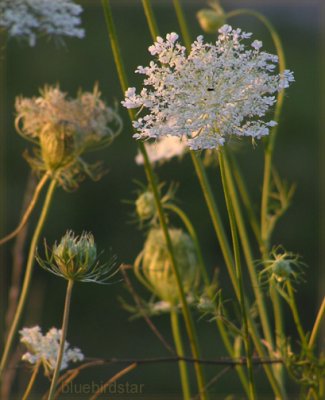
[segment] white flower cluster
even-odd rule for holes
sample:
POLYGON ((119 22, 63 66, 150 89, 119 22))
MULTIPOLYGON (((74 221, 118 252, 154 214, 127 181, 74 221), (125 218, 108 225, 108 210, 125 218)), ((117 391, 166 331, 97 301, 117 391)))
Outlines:
MULTIPOLYGON (((169 160, 174 157, 182 157, 187 150, 187 146, 186 141, 174 136, 166 136, 158 140, 153 143, 146 143, 145 145, 148 156, 151 163, 162 163, 169 160)), ((142 165, 144 162, 142 154, 139 152, 136 157, 135 160, 138 165, 142 165)))
POLYGON ((85 34, 83 29, 78 26, 81 24, 80 15, 82 11, 82 7, 70 0, 1 0, 0 5, 0 28, 6 29, 9 37, 17 37, 27 39, 30 46, 34 46, 36 43, 37 34, 44 34, 57 37, 68 36, 72 37, 83 38, 85 34))
POLYGON ((232 136, 249 136, 253 138, 261 138, 269 133, 269 127, 276 125, 274 121, 265 122, 262 118, 276 101, 274 94, 289 85, 294 80, 292 72, 287 70, 281 75, 274 73, 278 60, 277 56, 261 51, 262 42, 256 40, 251 43, 251 48, 246 48, 243 41, 252 35, 225 24, 219 31, 219 37, 215 44, 205 44, 201 36, 192 44, 190 54, 186 56, 186 49, 177 42, 178 37, 176 33, 167 34, 166 41, 159 36, 154 45, 149 47, 149 52, 159 60, 156 64, 153 60, 147 67, 139 66, 135 72, 146 75, 141 93, 137 94, 135 88, 129 88, 122 103, 127 108, 149 109, 149 113, 135 121, 133 125, 138 132, 133 136, 137 139, 160 138, 168 136, 185 137, 188 145, 192 150, 219 148, 232 136))
MULTIPOLYGON (((22 360, 26 361, 32 364, 40 362, 43 364, 45 370, 45 374, 48 375, 55 369, 61 336, 61 330, 52 327, 43 337, 40 326, 36 326, 31 328, 23 328, 20 332, 21 337, 20 341, 27 346, 28 352, 22 356, 22 360)), ((64 353, 61 366, 61 370, 62 370, 68 367, 69 362, 78 362, 83 360, 84 356, 79 348, 69 348, 69 344, 66 340, 64 353)))

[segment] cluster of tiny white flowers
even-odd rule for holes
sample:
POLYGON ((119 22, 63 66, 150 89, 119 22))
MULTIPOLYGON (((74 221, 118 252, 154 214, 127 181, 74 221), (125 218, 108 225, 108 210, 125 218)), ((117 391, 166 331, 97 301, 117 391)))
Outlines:
POLYGON ((97 141, 106 136, 116 136, 117 131, 109 126, 109 124, 114 124, 121 127, 121 120, 117 113, 111 108, 107 106, 101 98, 101 94, 96 85, 93 92, 79 92, 78 98, 72 99, 67 98, 67 94, 60 91, 59 86, 46 86, 40 92, 42 96, 29 98, 17 97, 15 106, 17 113, 16 126, 22 125, 21 133, 31 138, 37 138, 41 135, 45 128, 49 129, 58 126, 65 126, 67 129, 77 133, 83 141, 97 141))
POLYGON ((187 144, 192 150, 219 148, 232 136, 249 136, 257 139, 269 134, 269 128, 276 124, 273 120, 265 122, 262 118, 276 101, 274 93, 288 86, 294 80, 292 72, 286 70, 282 75, 274 73, 278 60, 277 56, 261 51, 262 42, 256 40, 251 43, 251 48, 247 49, 242 42, 252 35, 225 24, 219 31, 219 37, 215 44, 205 44, 202 35, 192 44, 190 54, 186 56, 186 49, 177 42, 178 37, 176 33, 167 34, 166 41, 159 36, 154 45, 149 47, 149 52, 157 58, 158 62, 151 61, 148 67, 139 66, 135 72, 146 75, 144 82, 145 86, 138 95, 133 87, 127 90, 122 104, 127 108, 148 109, 149 113, 133 122, 133 126, 138 132, 133 136, 137 139, 160 139, 166 136, 175 136, 179 138, 186 138, 187 144))
MULTIPOLYGON (((186 152, 187 148, 186 140, 173 136, 166 136, 158 140, 153 143, 146 143, 145 145, 149 160, 152 164, 158 163, 162 163, 169 160, 174 157, 181 157, 186 152)), ((136 157, 135 160, 138 165, 143 165, 144 161, 142 154, 139 152, 136 157)))
POLYGON ((81 24, 80 15, 82 11, 82 7, 70 0, 1 0, 0 5, 0 28, 6 29, 9 37, 16 37, 26 39, 31 47, 36 44, 37 34, 44 34, 57 37, 67 36, 72 37, 83 38, 85 34, 83 29, 78 26, 81 24))
MULTIPOLYGON (((52 327, 43 337, 40 326, 36 326, 31 328, 23 328, 20 332, 21 337, 20 341, 25 344, 28 350, 22 357, 22 360, 26 361, 32 364, 35 364, 40 362, 44 365, 45 373, 48 375, 55 369, 57 360, 61 335, 61 330, 52 327)), ((61 370, 67 368, 70 362, 78 362, 83 360, 84 356, 79 348, 69 348, 69 344, 66 340, 64 349, 64 353, 61 366, 61 370)))

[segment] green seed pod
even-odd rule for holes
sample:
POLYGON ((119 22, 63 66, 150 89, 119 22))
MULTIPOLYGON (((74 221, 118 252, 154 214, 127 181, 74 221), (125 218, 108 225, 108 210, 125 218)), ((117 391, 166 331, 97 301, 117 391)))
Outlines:
MULTIPOLYGON (((162 229, 155 228, 150 230, 144 246, 142 261, 142 271, 145 279, 154 292, 159 298, 172 304, 177 304, 179 300, 178 290, 176 280, 171 265, 170 258, 162 229)), ((173 246, 177 265, 185 293, 189 292, 193 287, 197 281, 198 273, 198 260, 193 242, 189 235, 178 229, 170 229, 169 232, 173 246)))
POLYGON ((68 231, 62 238, 59 244, 53 246, 53 257, 61 273, 68 279, 80 280, 82 276, 87 274, 94 265, 97 258, 97 251, 93 235, 89 233, 84 233, 79 237, 74 235, 72 231, 68 231))
POLYGON ((151 218, 155 215, 156 211, 156 207, 154 197, 152 193, 153 192, 146 191, 148 192, 143 192, 137 199, 135 203, 137 215, 139 216, 140 220, 146 220, 151 218))
POLYGON ((71 129, 66 126, 59 126, 47 125, 43 130, 40 135, 40 142, 42 158, 46 166, 50 170, 54 170, 61 166, 65 165, 69 161, 73 151, 73 139, 71 129))
POLYGON ((272 267, 272 271, 276 280, 279 282, 282 282, 288 279, 289 279, 293 272, 291 265, 290 266, 291 262, 290 260, 281 259, 279 260, 274 262, 273 266, 272 267))
POLYGON ((221 28, 226 22, 226 17, 223 9, 218 5, 214 5, 212 9, 203 9, 197 12, 197 18, 200 25, 203 31, 210 34, 217 33, 219 28, 221 28))

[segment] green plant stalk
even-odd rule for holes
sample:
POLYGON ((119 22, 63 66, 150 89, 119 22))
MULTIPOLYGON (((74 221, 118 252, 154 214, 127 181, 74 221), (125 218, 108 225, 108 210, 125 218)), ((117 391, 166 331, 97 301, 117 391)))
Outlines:
MULTIPOLYGON (((184 318, 193 358, 200 359, 200 354, 196 332, 192 317, 190 313, 186 298, 177 266, 172 244, 168 230, 166 220, 162 206, 158 187, 155 176, 146 151, 144 144, 139 141, 139 148, 143 156, 146 175, 152 191, 155 201, 159 217, 160 224, 164 234, 173 272, 175 276, 180 298, 180 302, 182 306, 182 311, 184 318)), ((125 70, 120 51, 116 32, 110 6, 109 0, 102 0, 102 3, 107 27, 115 61, 123 93, 127 90, 128 86, 125 70)), ((206 400, 205 385, 202 368, 198 362, 194 364, 197 379, 198 387, 202 400, 206 400)), ((132 121, 136 114, 131 110, 129 110, 129 114, 132 121)))
POLYGON ((35 250, 42 230, 47 216, 56 185, 56 180, 53 178, 49 186, 41 213, 36 227, 33 235, 30 247, 26 266, 26 270, 23 284, 21 293, 14 318, 11 325, 6 342, 1 360, 0 369, 0 379, 5 368, 7 364, 9 356, 14 340, 17 330, 24 308, 27 298, 32 276, 34 262, 35 250))
MULTIPOLYGON (((191 151, 191 156, 210 214, 211 219, 216 232, 219 243, 226 263, 227 269, 237 297, 239 300, 239 293, 236 280, 234 276, 233 265, 233 261, 228 242, 219 212, 203 165, 201 159, 197 156, 195 152, 191 151)), ((177 10, 175 9, 181 31, 187 50, 189 51, 191 47, 191 40, 189 32, 179 0, 175 0, 174 7, 177 2, 177 10)), ((274 376, 272 369, 269 365, 264 365, 264 369, 275 394, 281 398, 285 398, 286 396, 282 386, 280 387, 274 376)), ((265 352, 260 340, 255 324, 248 313, 248 321, 252 337, 257 351, 260 357, 265 357, 265 352)), ((280 67, 284 70, 284 54, 280 39, 275 30, 272 30, 272 37, 278 52, 279 56, 280 67)), ((260 14, 261 19, 264 21, 265 17, 260 14)), ((277 112, 280 116, 281 107, 280 107, 277 112)), ((228 14, 229 17, 236 15, 234 11, 232 16, 228 14)), ((278 100, 281 99, 280 94, 279 93, 278 100)), ((250 14, 250 10, 246 11, 250 14)), ((265 22, 269 23, 267 19, 265 22)))
POLYGON ((302 326, 299 315, 296 303, 293 289, 290 281, 289 280, 286 284, 289 296, 289 301, 290 299, 289 305, 291 309, 294 321, 304 350, 307 351, 308 347, 308 344, 305 333, 302 326))
MULTIPOLYGON (((172 309, 170 313, 171 321, 171 326, 175 345, 177 354, 180 357, 184 357, 185 355, 183 347, 178 318, 177 311, 172 309)), ((190 386, 187 367, 186 362, 182 361, 178 362, 181 381, 183 396, 183 400, 190 400, 191 398, 190 386)))
POLYGON ((321 323, 323 318, 325 314, 325 297, 324 297, 321 305, 316 318, 311 334, 308 345, 311 350, 314 346, 316 341, 317 335, 321 326, 321 323))
POLYGON ((35 366, 33 370, 33 372, 31 378, 25 391, 23 395, 22 400, 27 400, 30 394, 34 384, 36 380, 37 374, 38 374, 41 363, 42 362, 38 361, 35 366))
POLYGON ((233 179, 231 173, 232 169, 230 165, 226 150, 223 154, 223 158, 225 173, 225 177, 235 216, 239 234, 242 247, 249 273, 259 313, 264 334, 266 339, 272 348, 274 347, 269 319, 262 290, 261 290, 257 276, 247 232, 241 210, 233 179))
POLYGON ((251 227, 259 245, 260 249, 262 249, 261 234, 260 224, 259 223, 256 215, 252 205, 253 204, 250 197, 243 177, 241 173, 240 168, 234 154, 228 152, 227 156, 231 165, 231 170, 233 174, 238 190, 244 206, 245 206, 251 227))
POLYGON ((218 153, 219 157, 220 169, 224 193, 228 214, 230 226, 233 245, 236 273, 236 277, 238 282, 240 298, 240 302, 244 331, 244 339, 247 361, 247 366, 249 378, 249 398, 253 400, 256 398, 252 358, 252 351, 249 333, 246 309, 246 302, 244 294, 244 284, 243 280, 240 256, 240 252, 237 229, 236 225, 236 221, 231 198, 227 184, 225 166, 223 153, 220 149, 218 153))
MULTIPOLYGON (((181 219, 193 240, 196 250, 205 287, 209 288, 211 283, 207 273, 198 237, 194 228, 190 220, 183 210, 173 204, 167 204, 163 207, 172 211, 181 219)), ((235 358, 235 353, 233 347, 229 338, 224 324, 222 320, 216 317, 216 323, 218 327, 220 335, 227 350, 229 354, 232 358, 235 358)), ((248 387, 247 378, 241 366, 237 365, 235 368, 238 374, 247 396, 249 391, 248 387)), ((210 300, 214 302, 214 294, 208 289, 208 295, 210 300)))
MULTIPOLYGON (((272 165, 272 160, 278 128, 276 125, 272 130, 268 140, 266 140, 265 151, 264 170, 261 209, 261 241, 262 247, 261 251, 264 262, 267 259, 270 247, 270 233, 268 227, 268 214, 270 193, 272 165)), ((230 12, 225 15, 229 18, 241 15, 248 15, 257 18, 266 28, 270 34, 276 50, 279 60, 279 70, 282 74, 286 67, 285 56, 281 40, 275 28, 264 15, 256 11, 245 9, 239 9, 230 12)), ((278 348, 281 348, 284 341, 284 331, 283 320, 280 297, 277 291, 272 286, 270 289, 270 295, 272 300, 277 333, 276 338, 276 343, 278 348)), ((278 94, 277 99, 274 116, 274 121, 279 122, 280 117, 283 105, 285 91, 281 90, 278 94)), ((284 387, 283 365, 277 366, 278 376, 282 386, 284 387)))
POLYGON ((49 393, 48 400, 52 400, 54 399, 56 387, 60 372, 63 357, 65 348, 65 343, 67 334, 69 319, 70 308, 72 291, 74 283, 73 279, 68 280, 66 293, 64 309, 62 326, 62 330, 59 349, 57 359, 56 365, 51 383, 50 391, 49 393))

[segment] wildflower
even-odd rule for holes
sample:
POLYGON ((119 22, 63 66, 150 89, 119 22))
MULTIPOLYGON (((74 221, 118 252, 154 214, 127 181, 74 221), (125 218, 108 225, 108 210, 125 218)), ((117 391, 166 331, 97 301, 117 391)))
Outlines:
MULTIPOLYGON (((163 231, 159 228, 152 228, 149 232, 143 251, 138 257, 135 264, 135 271, 139 279, 143 283, 161 300, 167 302, 173 306, 177 305, 179 302, 178 290, 175 277, 171 265, 168 251, 163 231)), ((176 260, 185 293, 189 294, 195 287, 197 283, 198 273, 198 260, 193 242, 189 235, 178 229, 170 229, 169 232, 173 246, 176 260)))
POLYGON ((45 242, 45 260, 41 259, 37 254, 37 260, 41 267, 54 274, 67 280, 100 283, 106 283, 117 271, 111 272, 115 265, 116 258, 112 257, 110 261, 106 264, 100 264, 97 255, 97 250, 93 235, 84 231, 80 236, 75 235, 72 231, 67 231, 65 235, 61 239, 59 244, 55 243, 50 253, 45 242))
MULTIPOLYGON (((24 328, 19 332, 21 336, 20 341, 26 346, 28 351, 22 357, 23 360, 32 364, 42 363, 45 371, 45 375, 48 376, 54 371, 57 361, 57 355, 59 348, 62 331, 52 327, 44 336, 39 325, 31 328, 24 328)), ((68 342, 66 340, 64 347, 64 352, 60 370, 66 369, 70 362, 78 362, 84 360, 84 356, 79 348, 71 348, 68 342)))
MULTIPOLYGON (((151 163, 162 163, 168 161, 172 158, 177 157, 182 157, 187 149, 186 141, 173 136, 166 136, 158 140, 153 143, 146 143, 145 145, 148 156, 151 163)), ((137 155, 135 160, 138 165, 142 165, 144 162, 142 154, 139 152, 137 155)))
POLYGON ((84 37, 85 33, 83 29, 78 26, 81 24, 80 15, 82 11, 82 7, 70 0, 2 0, 0 3, 0 28, 6 29, 9 37, 17 37, 27 40, 30 46, 35 46, 36 42, 37 34, 42 34, 55 37, 60 39, 64 36, 82 38, 84 37))
POLYGON ((153 61, 146 67, 139 66, 135 72, 145 75, 144 87, 138 95, 135 88, 129 88, 125 94, 125 100, 121 103, 127 108, 139 108, 149 110, 147 114, 132 123, 137 132, 134 136, 137 139, 161 139, 167 136, 174 136, 185 139, 189 148, 193 150, 217 148, 224 145, 230 137, 250 136, 253 140, 269 134, 269 127, 276 125, 275 121, 266 121, 262 119, 270 108, 276 101, 274 93, 288 86, 294 80, 292 72, 287 70, 281 75, 273 73, 278 61, 277 56, 261 51, 261 42, 255 40, 249 49, 242 43, 252 35, 225 24, 219 31, 219 37, 215 44, 205 44, 202 35, 193 43, 188 57, 184 47, 177 43, 178 37, 176 33, 168 33, 165 40, 160 37, 149 49, 150 54, 157 57, 157 64, 153 61))
POLYGON ((16 129, 24 138, 34 143, 37 147, 34 151, 34 158, 26 153, 26 158, 33 169, 40 171, 50 171, 65 188, 73 188, 77 186, 77 182, 86 174, 95 180, 100 178, 96 170, 99 165, 89 166, 81 159, 81 155, 87 151, 103 147, 110 144, 119 133, 122 126, 121 120, 117 113, 103 102, 97 85, 92 93, 80 91, 76 99, 68 99, 66 93, 61 92, 58 86, 46 86, 41 92, 41 97, 26 98, 18 97, 16 101, 16 129))

